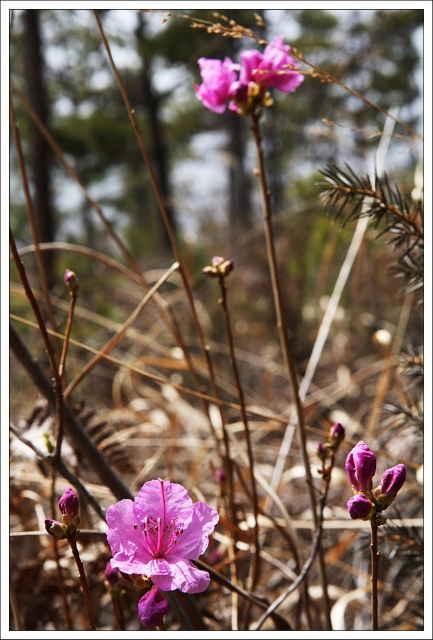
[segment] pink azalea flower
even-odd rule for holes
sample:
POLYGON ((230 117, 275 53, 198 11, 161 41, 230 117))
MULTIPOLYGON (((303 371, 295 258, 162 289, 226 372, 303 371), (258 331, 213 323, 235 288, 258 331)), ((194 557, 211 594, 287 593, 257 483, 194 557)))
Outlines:
POLYGON ((283 36, 278 36, 269 43, 262 54, 258 51, 254 50, 248 50, 241 54, 241 60, 240 83, 248 85, 249 82, 253 82, 263 87, 273 87, 282 92, 288 93, 293 92, 301 85, 304 80, 304 76, 296 71, 299 67, 294 60, 289 54, 290 50, 290 46, 284 44, 283 36))
POLYGON ((230 89, 231 85, 237 78, 237 71, 240 66, 234 63, 227 56, 224 61, 216 59, 209 59, 201 57, 198 61, 203 82, 202 84, 196 87, 196 95, 208 109, 216 113, 224 113, 227 101, 230 96, 230 89))
POLYGON ((372 489, 372 479, 376 470, 376 459, 374 454, 370 449, 363 441, 359 441, 347 456, 345 466, 349 480, 355 491, 368 491, 372 489))
POLYGON ((263 53, 256 50, 248 50, 240 55, 241 65, 235 64, 228 56, 224 60, 201 58, 198 61, 203 82, 200 86, 195 86, 196 95, 208 109, 217 113, 223 113, 226 108, 226 103, 230 99, 229 108, 242 116, 249 113, 254 106, 270 106, 271 102, 266 90, 269 87, 274 87, 279 91, 287 93, 293 92, 304 82, 304 75, 298 72, 299 66, 289 54, 290 47, 284 44, 283 37, 279 36, 267 45, 263 53))
POLYGON ((154 585, 165 591, 179 590, 186 593, 198 593, 206 590, 210 579, 208 573, 198 569, 190 560, 197 559, 207 549, 209 536, 213 531, 219 519, 218 513, 205 503, 200 501, 193 504, 185 488, 180 485, 159 479, 146 482, 133 500, 125 499, 108 508, 106 516, 108 526, 107 539, 113 554, 110 564, 126 574, 144 575, 151 578, 154 585))

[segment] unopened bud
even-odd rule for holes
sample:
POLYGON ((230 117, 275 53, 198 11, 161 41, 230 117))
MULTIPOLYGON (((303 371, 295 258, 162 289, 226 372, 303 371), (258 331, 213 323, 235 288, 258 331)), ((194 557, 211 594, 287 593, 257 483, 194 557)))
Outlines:
POLYGON ((55 520, 51 519, 45 519, 45 528, 48 534, 58 540, 65 539, 67 536, 67 527, 63 524, 55 520))
POLYGON ((117 568, 112 567, 110 562, 107 562, 106 569, 105 567, 104 573, 104 577, 107 582, 112 585, 115 584, 119 581, 120 577, 119 573, 117 568))
POLYGON ((337 422, 331 427, 330 433, 330 437, 331 443, 340 443, 344 440, 345 436, 345 430, 341 423, 337 422))
POLYGON ((75 492, 71 487, 67 487, 67 488, 60 499, 58 505, 62 515, 70 516, 71 520, 77 516, 79 512, 79 500, 75 492))
POLYGON ((367 520, 371 514, 373 507, 372 503, 368 500, 366 496, 362 494, 356 494, 350 498, 346 505, 350 516, 353 519, 360 519, 367 520))
POLYGON ((70 293, 70 294, 75 295, 78 293, 79 286, 79 282, 78 278, 75 273, 71 270, 70 269, 66 269, 64 276, 64 281, 70 293))
POLYGON ((138 614, 142 623, 145 628, 154 627, 162 623, 164 615, 168 612, 169 608, 168 602, 163 592, 158 587, 154 587, 144 595, 140 600, 138 604, 138 614))
POLYGON ((329 450, 327 446, 322 442, 318 442, 317 445, 317 454, 320 460, 325 461, 328 456, 329 452, 329 450))
POLYGON ((350 482, 355 491, 370 491, 372 488, 372 479, 376 470, 376 459, 374 454, 363 441, 359 441, 346 458, 345 468, 350 482))
POLYGON ((383 475, 380 485, 374 490, 374 494, 384 510, 394 501, 394 500, 398 492, 404 484, 406 477, 406 468, 404 464, 399 464, 386 470, 383 475))
POLYGON ((203 268, 202 272, 206 275, 210 277, 225 277, 233 270, 234 266, 233 260, 227 260, 220 256, 214 256, 212 259, 212 264, 203 268))

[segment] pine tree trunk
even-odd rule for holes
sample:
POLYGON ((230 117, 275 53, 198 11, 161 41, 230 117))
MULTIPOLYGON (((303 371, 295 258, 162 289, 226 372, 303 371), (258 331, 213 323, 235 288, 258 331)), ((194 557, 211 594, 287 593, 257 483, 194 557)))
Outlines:
MULTIPOLYGON (((50 150, 42 134, 35 128, 32 132, 30 146, 31 152, 30 163, 34 194, 34 208, 38 233, 40 242, 53 242, 55 235, 55 222, 50 181, 50 150)), ((26 10, 24 14, 26 38, 26 65, 29 101, 44 125, 48 124, 48 105, 44 77, 44 65, 40 24, 41 11, 37 10, 26 10)), ((47 282, 50 287, 55 283, 55 252, 49 251, 43 253, 44 266, 46 270, 47 282)))

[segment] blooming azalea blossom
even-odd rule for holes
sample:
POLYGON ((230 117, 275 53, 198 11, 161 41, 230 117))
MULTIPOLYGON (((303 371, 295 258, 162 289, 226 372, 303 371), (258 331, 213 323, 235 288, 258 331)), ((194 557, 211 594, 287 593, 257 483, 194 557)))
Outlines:
POLYGON ((236 74, 239 68, 230 58, 226 57, 224 61, 214 59, 200 58, 198 62, 200 69, 203 82, 201 85, 196 87, 196 95, 203 103, 207 108, 216 113, 224 113, 227 101, 230 95, 230 88, 232 84, 236 79, 236 74))
POLYGON ((283 37, 279 35, 270 42, 262 53, 256 50, 248 50, 242 53, 240 57, 241 65, 234 63, 227 57, 223 60, 202 58, 198 60, 203 84, 195 86, 197 96, 208 109, 217 113, 223 113, 229 100, 229 109, 241 115, 249 114, 257 107, 269 106, 273 103, 267 89, 273 87, 282 92, 289 93, 293 92, 304 82, 304 76, 299 71, 299 66, 289 54, 290 47, 284 44, 283 37))
POLYGON ((283 36, 278 36, 269 43, 262 54, 258 51, 252 50, 246 51, 240 55, 241 61, 240 82, 245 85, 252 81, 262 87, 274 87, 281 92, 288 93, 294 92, 304 81, 304 76, 298 72, 299 66, 289 54, 290 50, 290 46, 284 44, 283 36))
POLYGON ((197 559, 207 548, 209 539, 219 519, 218 513, 204 502, 193 503, 185 488, 181 485, 159 479, 146 482, 133 500, 125 499, 108 508, 106 516, 108 526, 107 539, 112 551, 111 565, 127 575, 141 575, 151 578, 153 584, 165 591, 179 590, 186 593, 199 593, 207 588, 210 579, 208 572, 197 569, 191 560, 197 559))

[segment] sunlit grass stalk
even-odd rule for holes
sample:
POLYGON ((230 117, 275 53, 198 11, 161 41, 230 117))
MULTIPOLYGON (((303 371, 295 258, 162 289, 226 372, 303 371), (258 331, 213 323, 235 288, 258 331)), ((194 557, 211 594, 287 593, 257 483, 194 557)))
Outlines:
POLYGON ((259 510, 256 483, 254 473, 254 459, 243 391, 238 369, 230 320, 229 310, 227 302, 227 287, 224 276, 218 277, 221 293, 221 298, 220 300, 223 312, 231 366, 233 371, 243 425, 248 457, 254 519, 254 536, 255 552, 252 560, 251 583, 250 588, 253 592, 258 580, 260 565, 260 550, 259 535, 258 512, 259 510))
MULTIPOLYGON (((306 479, 307 488, 315 529, 318 527, 318 520, 312 475, 308 457, 302 404, 300 399, 298 381, 287 329, 287 324, 278 269, 273 230, 270 194, 267 182, 261 136, 259 124, 259 114, 255 110, 251 115, 252 130, 256 147, 258 165, 257 174, 261 192, 264 227, 269 267, 270 271, 277 323, 284 362, 292 388, 293 398, 297 415, 296 428, 306 479)), ((329 600, 327 594, 327 585, 323 555, 319 547, 319 563, 327 628, 331 629, 329 600)))

